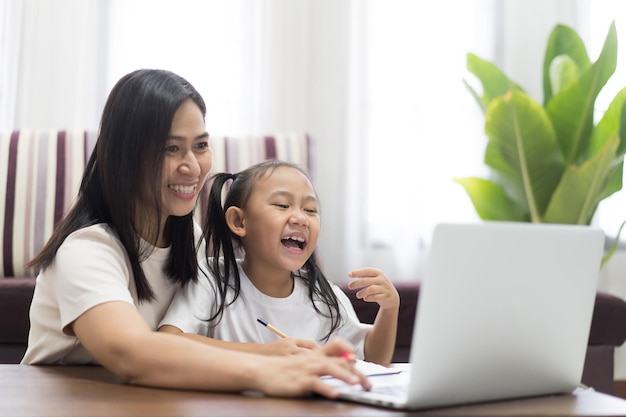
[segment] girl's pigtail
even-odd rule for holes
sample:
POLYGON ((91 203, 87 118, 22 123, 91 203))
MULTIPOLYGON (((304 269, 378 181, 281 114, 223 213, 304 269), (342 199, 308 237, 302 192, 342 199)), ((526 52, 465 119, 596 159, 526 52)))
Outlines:
POLYGON ((218 173, 213 176, 213 182, 211 186, 208 202, 207 221, 209 227, 205 228, 207 231, 207 254, 211 254, 209 260, 207 258, 209 270, 215 278, 217 295, 219 300, 217 311, 209 320, 210 321, 221 318, 225 308, 229 303, 226 302, 226 296, 229 287, 234 287, 237 295, 239 291, 239 276, 236 261, 231 232, 226 222, 225 215, 225 211, 222 201, 222 191, 227 181, 235 178, 235 175, 227 173, 218 173), (224 257, 223 266, 220 266, 220 256, 224 257), (231 274, 235 274, 235 278, 231 284, 230 280, 231 274))
POLYGON ((331 323, 330 329, 323 339, 324 341, 328 341, 334 332, 341 327, 343 319, 338 298, 334 292, 330 283, 321 270, 316 259, 315 253, 313 253, 303 267, 305 273, 305 277, 301 276, 308 285, 309 298, 310 298, 316 311, 321 315, 330 319, 331 323), (316 300, 320 301, 328 308, 323 310, 319 308, 316 300))

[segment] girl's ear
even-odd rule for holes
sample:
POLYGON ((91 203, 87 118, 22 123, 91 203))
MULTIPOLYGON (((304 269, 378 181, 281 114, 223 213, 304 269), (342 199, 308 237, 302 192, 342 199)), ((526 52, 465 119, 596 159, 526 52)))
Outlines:
POLYGON ((244 213, 239 207, 231 206, 226 210, 225 217, 226 222, 228 226, 232 233, 240 237, 244 237, 246 233, 245 228, 245 224, 244 213))

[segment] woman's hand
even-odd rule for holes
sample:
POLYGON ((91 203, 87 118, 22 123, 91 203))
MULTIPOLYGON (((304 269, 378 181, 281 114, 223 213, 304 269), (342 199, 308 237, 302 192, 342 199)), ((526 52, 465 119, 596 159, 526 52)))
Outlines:
POLYGON ((331 386, 327 385, 321 377, 326 375, 330 375, 351 385, 360 384, 366 389, 370 389, 371 385, 365 376, 354 368, 354 362, 341 356, 346 353, 354 355, 354 348, 348 343, 339 339, 333 339, 321 348, 309 350, 301 354, 284 357, 271 357, 267 358, 270 362, 260 365, 255 379, 261 383, 258 390, 273 396, 280 396, 295 397, 307 395, 313 392, 329 398, 336 398, 338 394, 331 386))

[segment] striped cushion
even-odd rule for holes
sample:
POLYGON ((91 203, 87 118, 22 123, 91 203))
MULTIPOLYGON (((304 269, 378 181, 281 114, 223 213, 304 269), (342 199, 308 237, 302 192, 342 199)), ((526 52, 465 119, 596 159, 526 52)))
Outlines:
POLYGON ((4 204, 0 204, 0 216, 2 231, 0 272, 2 277, 13 277, 30 276, 31 272, 25 269, 24 264, 38 252, 51 234, 55 224, 69 207, 79 186, 84 166, 95 142, 96 134, 82 131, 48 130, 24 130, 0 133, 0 172, 7 181, 0 181, 0 196, 5 196, 4 204))
MULTIPOLYGON (((41 249, 53 231, 54 226, 71 205, 79 186, 85 164, 95 144, 97 135, 95 131, 78 131, 43 129, 26 129, 19 131, 0 132, 0 196, 6 196, 0 202, 0 226, 2 233, 0 244, 0 278, 32 276, 32 271, 27 270, 24 265, 41 249)), ((309 136, 302 133, 292 134, 278 134, 274 136, 222 137, 211 137, 210 141, 213 152, 213 172, 237 172, 257 162, 268 159, 282 159, 297 163, 309 173, 311 169, 309 136)))
POLYGON ((278 134, 271 136, 211 137, 210 142, 213 153, 213 163, 212 172, 229 172, 234 173, 242 170, 256 163, 270 159, 278 159, 292 162, 297 164, 310 174, 311 170, 311 160, 309 137, 304 133, 293 133, 291 134, 278 134))

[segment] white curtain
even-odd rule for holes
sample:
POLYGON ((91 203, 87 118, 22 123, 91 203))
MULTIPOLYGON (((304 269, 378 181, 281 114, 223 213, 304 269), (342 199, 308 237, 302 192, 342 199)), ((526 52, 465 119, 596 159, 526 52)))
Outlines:
POLYGON ((367 41, 364 46, 366 75, 365 94, 361 103, 365 117, 361 120, 368 145, 365 152, 366 174, 361 186, 366 190, 366 208, 361 241, 366 243, 359 263, 375 263, 396 280, 418 280, 433 226, 441 220, 474 221, 476 216, 464 191, 451 180, 456 176, 479 175, 483 172, 482 155, 484 144, 480 109, 463 85, 466 52, 473 52, 487 59, 494 59, 494 25, 497 10, 496 3, 491 0, 419 2, 396 0, 381 2, 367 0, 365 20, 367 41))
POLYGON ((23 7, 23 3, 18 0, 0 0, 0 127, 9 127, 13 126, 14 120, 18 78, 18 65, 21 40, 21 35, 23 7))
POLYGON ((42 127, 85 128, 96 128, 98 123, 97 107, 104 91, 102 87, 103 64, 101 28, 106 17, 101 0, 54 0, 2 0, 2 16, 0 60, 0 126, 5 129, 42 127))
POLYGON ((162 68, 174 71, 189 80, 203 95, 208 107, 207 122, 211 135, 230 135, 273 132, 277 130, 302 130, 307 124, 306 106, 308 90, 308 1, 299 1, 191 0, 176 1, 166 0, 110 0, 111 23, 109 29, 109 69, 107 83, 109 88, 123 75, 137 68, 162 68))

